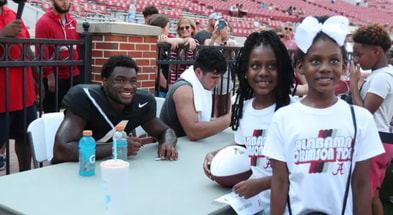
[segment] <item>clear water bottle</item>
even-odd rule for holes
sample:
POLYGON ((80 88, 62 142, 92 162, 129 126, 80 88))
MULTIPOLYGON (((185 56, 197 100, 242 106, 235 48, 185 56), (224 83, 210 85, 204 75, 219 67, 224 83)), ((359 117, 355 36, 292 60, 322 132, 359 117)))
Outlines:
POLYGON ((132 1, 129 7, 128 16, 128 22, 132 23, 136 23, 136 10, 135 1, 132 1))
POLYGON ((127 146, 128 144, 127 139, 127 135, 125 131, 124 132, 125 126, 123 125, 117 125, 116 128, 116 130, 112 139, 113 139, 113 159, 120 159, 126 161, 127 161, 127 156, 128 150, 127 146), (116 151, 115 149, 116 146, 116 151))
POLYGON ((82 138, 79 141, 79 175, 82 176, 94 176, 95 174, 95 159, 96 143, 93 137, 92 136, 92 131, 90 130, 85 130, 84 129, 82 138))

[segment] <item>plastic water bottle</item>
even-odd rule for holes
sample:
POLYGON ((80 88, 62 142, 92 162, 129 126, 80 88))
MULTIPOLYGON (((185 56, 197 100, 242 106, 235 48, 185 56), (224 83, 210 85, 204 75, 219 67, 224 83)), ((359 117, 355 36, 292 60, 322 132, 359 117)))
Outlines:
POLYGON ((92 136, 92 131, 90 130, 85 130, 84 129, 82 138, 79 141, 79 175, 82 176, 94 176, 95 174, 95 159, 96 143, 93 137, 92 136))
POLYGON ((124 130, 125 126, 123 125, 117 125, 116 128, 116 130, 112 139, 113 139, 113 159, 120 159, 126 161, 127 161, 128 151, 127 145, 128 145, 127 139, 127 135, 125 131, 124 130))
POLYGON ((128 16, 128 22, 132 23, 136 23, 136 12, 135 1, 132 1, 129 7, 128 16))

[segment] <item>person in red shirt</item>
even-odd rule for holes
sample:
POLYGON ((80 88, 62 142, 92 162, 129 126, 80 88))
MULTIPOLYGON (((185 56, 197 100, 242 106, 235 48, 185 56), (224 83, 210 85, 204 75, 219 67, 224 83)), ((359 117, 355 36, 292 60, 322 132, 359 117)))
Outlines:
MULTIPOLYGON (((15 139, 15 149, 18 159, 20 172, 21 171, 30 169, 31 163, 31 152, 28 140, 26 148, 23 141, 28 139, 26 135, 26 130, 29 123, 33 121, 37 117, 35 105, 36 97, 34 82, 34 78, 38 79, 38 70, 34 69, 34 75, 31 67, 0 67, 0 152, 4 153, 7 135, 11 139, 15 139), (7 122, 9 127, 9 136, 6 133, 7 122), (9 118, 6 120, 6 112, 9 112, 9 118), (5 90, 6 83, 8 83, 8 91, 5 90), (6 109, 6 99, 8 102, 8 106, 6 109), (26 123, 25 120, 25 112, 26 114, 26 123), (6 76, 8 72, 8 78, 6 76)), ((30 38, 29 32, 21 19, 16 19, 16 13, 5 6, 8 0, 0 0, 0 38, 6 37, 11 38, 30 38)), ((10 59, 27 60, 20 47, 16 45, 12 45, 9 50, 5 51, 4 43, 1 43, 0 50, 1 61, 5 61, 5 52, 8 52, 10 59)), ((0 154, 0 170, 5 168, 5 154, 0 154)), ((30 49, 29 55, 33 56, 30 49)))
MULTIPOLYGON (((44 14, 36 23, 35 36, 36 38, 69 40, 79 40, 80 38, 79 33, 76 32, 77 21, 68 14, 71 4, 71 0, 51 0, 53 7, 44 14)), ((60 109, 62 99, 70 87, 80 83, 79 76, 79 70, 78 66, 58 66, 58 99, 56 100, 55 88, 56 90, 55 81, 56 66, 45 66, 43 75, 44 79, 45 95, 43 103, 43 108, 45 113, 56 112, 60 109), (70 80, 73 75, 72 84, 70 80)), ((50 59, 55 58, 54 60, 79 60, 79 47, 68 45, 64 45, 62 46, 41 46, 44 50, 44 59, 50 59), (55 55, 57 51, 59 52, 57 57, 55 55)), ((36 49, 36 54, 39 54, 43 50, 36 49)))

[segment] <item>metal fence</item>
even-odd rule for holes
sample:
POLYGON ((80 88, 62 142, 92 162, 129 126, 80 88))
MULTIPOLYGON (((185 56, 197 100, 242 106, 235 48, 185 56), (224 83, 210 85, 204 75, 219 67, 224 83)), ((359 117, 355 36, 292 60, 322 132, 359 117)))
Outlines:
MULTIPOLYGON (((58 110, 61 104, 58 104, 57 100, 58 96, 58 88, 57 88, 59 68, 60 66, 64 67, 65 66, 70 68, 70 82, 72 87, 73 77, 73 66, 79 66, 81 84, 82 83, 90 83, 91 65, 91 48, 92 40, 91 33, 88 32, 89 24, 87 23, 83 23, 84 32, 80 34, 80 40, 37 39, 7 38, 0 38, 0 53, 4 53, 0 58, 0 75, 4 75, 4 83, 1 83, 5 91, 5 95, 0 95, 0 99, 5 100, 5 113, 0 113, 5 119, 5 139, 9 140, 10 129, 9 125, 10 119, 9 107, 8 107, 10 99, 9 96, 10 85, 13 85, 9 81, 10 73, 9 68, 14 67, 21 67, 23 72, 23 78, 22 82, 24 86, 22 90, 23 94, 23 107, 24 115, 26 116, 26 99, 27 91, 26 87, 27 78, 26 80, 27 67, 31 67, 34 69, 39 71, 39 83, 43 83, 43 70, 44 66, 53 66, 55 69, 55 76, 56 90, 55 88, 56 102, 55 106, 58 110), (21 55, 17 58, 13 59, 10 54, 11 48, 15 49, 15 47, 21 51, 21 55), (49 48, 54 50, 54 55, 48 58, 44 56, 44 49, 49 48), (80 59, 75 59, 72 53, 77 45, 80 49, 80 59), (61 49, 63 50, 65 46, 71 54, 65 58, 59 55, 61 49), (35 51, 34 55, 30 54, 35 51)), ((36 106, 40 117, 43 113, 42 102, 43 92, 42 85, 40 85, 38 92, 38 97, 36 106)), ((9 174, 9 141, 6 141, 6 152, 7 156, 6 163, 6 174, 9 174)), ((27 146, 27 134, 24 138, 24 150, 30 150, 27 146)), ((24 120, 24 127, 27 128, 26 118, 24 120)))
MULTIPOLYGON (((217 47, 225 55, 227 66, 227 70, 220 82, 213 92, 213 104, 212 117, 219 117, 229 112, 228 104, 230 103, 231 95, 233 95, 237 88, 237 82, 234 68, 236 57, 241 47, 217 47)), ((158 44, 157 57, 157 74, 162 72, 167 80, 165 89, 169 89, 170 85, 170 74, 174 72, 176 77, 179 77, 182 71, 181 67, 186 66, 193 65, 199 50, 200 50, 209 46, 199 46, 189 54, 181 54, 190 52, 188 46, 180 46, 175 50, 171 50, 169 44, 158 44)), ((158 84, 156 84, 156 96, 163 96, 159 94, 162 87, 158 84)), ((157 79, 156 83, 160 83, 160 75, 157 75, 157 79)))

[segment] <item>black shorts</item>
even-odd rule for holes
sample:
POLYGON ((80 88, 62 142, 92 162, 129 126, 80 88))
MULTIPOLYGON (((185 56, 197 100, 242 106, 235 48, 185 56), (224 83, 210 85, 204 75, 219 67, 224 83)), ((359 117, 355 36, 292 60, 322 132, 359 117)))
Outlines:
MULTIPOLYGON (((9 139, 22 140, 24 139, 26 134, 27 134, 27 128, 29 124, 37 118, 37 114, 35 105, 34 104, 31 106, 26 108, 26 124, 25 126, 24 119, 24 110, 15 111, 9 112, 9 139)), ((0 113, 0 148, 5 144, 6 140, 6 114, 4 113, 0 113)))

